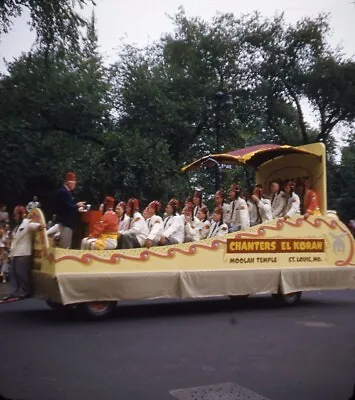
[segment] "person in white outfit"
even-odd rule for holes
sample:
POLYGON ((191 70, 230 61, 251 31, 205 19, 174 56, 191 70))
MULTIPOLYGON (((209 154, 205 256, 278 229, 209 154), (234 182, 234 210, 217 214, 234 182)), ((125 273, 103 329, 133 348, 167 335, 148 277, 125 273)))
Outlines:
POLYGON ((34 232, 44 228, 41 224, 32 221, 26 217, 26 209, 22 206, 16 206, 14 210, 14 219, 17 224, 12 233, 12 239, 9 256, 11 260, 10 291, 9 296, 3 299, 3 301, 9 301, 24 298, 31 297, 32 293, 31 267, 32 255, 32 240, 34 232))
MULTIPOLYGON (((192 199, 193 203, 193 217, 198 217, 198 215, 197 215, 199 211, 202 207, 206 207, 206 206, 202 201, 203 194, 202 191, 198 190, 196 190, 193 195, 192 199)), ((208 218, 208 213, 207 216, 208 218)))
POLYGON ((163 220, 158 214, 161 208, 161 204, 158 200, 154 200, 147 206, 143 213, 143 215, 146 220, 148 227, 149 232, 145 243, 145 247, 149 248, 153 246, 157 246, 163 233, 163 220))
POLYGON ((287 181, 284 187, 284 191, 287 197, 286 209, 285 210, 284 218, 287 219, 295 215, 300 215, 300 199, 298 195, 294 192, 294 187, 292 181, 287 181))
POLYGON ((182 215, 184 220, 185 233, 185 237, 184 241, 187 242, 194 242, 199 240, 200 239, 199 228, 200 222, 198 218, 197 217, 193 217, 193 205, 188 206, 187 204, 182 211, 182 215))
POLYGON ((212 219, 212 221, 209 232, 206 238, 210 238, 224 235, 228 233, 228 227, 226 223, 224 223, 223 218, 223 208, 220 206, 216 206, 213 212, 212 219))
POLYGON ((270 189, 271 194, 270 198, 271 204, 271 209, 273 218, 279 218, 283 216, 286 206, 286 197, 285 193, 281 190, 280 182, 278 182, 275 180, 271 182, 270 189))
POLYGON ((230 217, 229 232, 233 232, 248 228, 250 225, 250 220, 248 207, 246 201, 240 197, 240 186, 237 184, 232 184, 230 187, 229 197, 230 201, 230 217))
POLYGON ((208 238, 207 237, 210 229, 211 224, 208 218, 208 216, 209 212, 207 207, 205 206, 204 206, 199 209, 197 216, 199 221, 198 231, 199 233, 199 240, 208 238))
POLYGON ((218 190, 215 194, 214 201, 215 199, 215 207, 222 207, 223 213, 223 218, 224 222, 228 225, 230 222, 230 214, 231 210, 230 209, 230 205, 225 202, 225 196, 223 191, 222 190, 218 190))
POLYGON ((184 241, 185 232, 183 218, 179 215, 177 215, 177 211, 178 201, 175 199, 171 199, 167 205, 165 210, 166 214, 166 218, 164 219, 163 228, 163 234, 160 240, 160 245, 176 244, 183 243, 184 241))
POLYGON ((126 209, 126 213, 130 218, 128 226, 128 229, 121 232, 119 240, 117 247, 121 249, 126 249, 142 247, 144 246, 149 232, 147 223, 139 211, 139 204, 138 199, 134 198, 130 198, 127 202, 126 209))
POLYGON ((127 215, 125 211, 126 207, 126 203, 122 201, 118 203, 115 209, 116 214, 117 214, 119 219, 118 228, 118 233, 122 233, 124 231, 128 230, 128 228, 130 220, 129 216, 127 215))
POLYGON ((263 190, 262 185, 258 184, 251 190, 251 195, 248 204, 250 220, 250 226, 254 226, 263 222, 272 220, 271 204, 270 200, 265 198, 263 194, 263 190))

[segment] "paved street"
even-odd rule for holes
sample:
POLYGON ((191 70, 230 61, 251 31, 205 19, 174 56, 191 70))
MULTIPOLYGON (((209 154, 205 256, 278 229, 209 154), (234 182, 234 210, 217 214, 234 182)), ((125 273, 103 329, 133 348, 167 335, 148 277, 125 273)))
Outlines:
MULTIPOLYGON (((126 400, 173 400, 172 390, 233 383, 271 400, 349 400, 355 377, 355 292, 343 291, 339 292, 314 292, 305 295, 301 304, 293 308, 277 308, 269 296, 251 297, 244 306, 236 306, 228 299, 175 302, 124 302, 113 317, 105 321, 89 322, 72 316, 60 317, 38 300, 28 300, 16 303, 0 305, 0 342, 1 346, 0 379, 0 394, 11 399, 26 400, 126 400)), ((207 400, 212 397, 194 397, 207 400)), ((223 400, 230 397, 214 397, 223 400)))

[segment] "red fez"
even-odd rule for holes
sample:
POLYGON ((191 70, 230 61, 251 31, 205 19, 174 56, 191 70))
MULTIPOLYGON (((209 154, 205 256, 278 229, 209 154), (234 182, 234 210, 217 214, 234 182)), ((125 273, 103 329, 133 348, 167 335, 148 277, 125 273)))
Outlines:
POLYGON ((214 213, 216 214, 223 215, 223 208, 220 206, 216 207, 215 206, 214 213))
POLYGON ((19 214, 21 218, 24 218, 26 215, 26 210, 24 206, 23 206, 20 205, 16 206, 14 210, 14 214, 19 214))
POLYGON ((139 204, 138 199, 134 198, 130 198, 127 202, 127 207, 131 207, 134 210, 139 210, 139 204))
POLYGON ((66 181, 76 181, 76 176, 74 172, 67 172, 65 178, 66 181))
POLYGON ((156 213, 157 211, 158 213, 161 208, 161 203, 159 201, 155 200, 151 202, 150 202, 148 206, 150 208, 151 208, 155 209, 156 213))
POLYGON ((104 205, 105 204, 107 208, 112 208, 114 207, 115 199, 113 197, 109 196, 107 196, 104 201, 104 205))

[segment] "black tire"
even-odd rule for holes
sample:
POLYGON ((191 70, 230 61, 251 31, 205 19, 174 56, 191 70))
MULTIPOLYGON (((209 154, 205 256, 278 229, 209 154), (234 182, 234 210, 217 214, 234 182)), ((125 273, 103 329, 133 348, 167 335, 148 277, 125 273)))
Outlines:
POLYGON ((282 293, 274 294, 272 295, 275 300, 281 305, 286 306, 292 306, 297 304, 300 302, 302 294, 302 292, 293 292, 295 293, 283 294, 282 293))
POLYGON ((82 303, 78 304, 78 309, 81 314, 90 319, 96 320, 105 318, 112 314, 117 305, 117 301, 99 301, 95 302, 90 302, 82 303))

